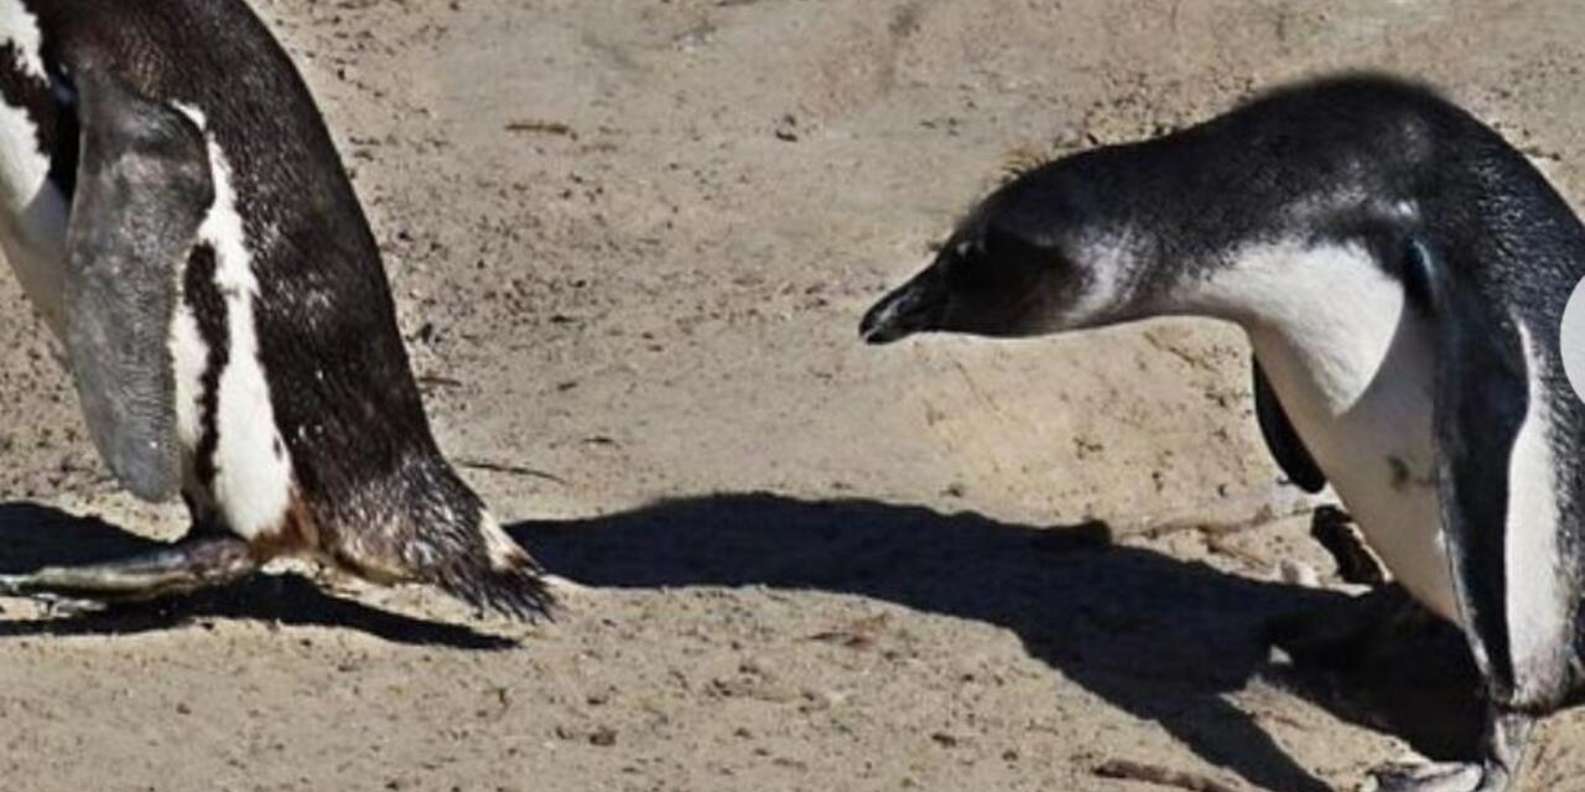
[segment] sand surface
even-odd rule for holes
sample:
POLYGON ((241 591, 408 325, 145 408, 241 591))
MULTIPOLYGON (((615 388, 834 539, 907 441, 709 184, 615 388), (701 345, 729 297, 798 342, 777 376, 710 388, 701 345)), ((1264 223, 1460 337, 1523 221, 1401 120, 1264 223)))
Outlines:
MULTIPOLYGON (((1062 790, 1133 792, 1174 788, 1108 776, 1127 761, 1179 774, 1202 790, 1352 790, 1382 760, 1468 751, 1471 709, 1457 641, 1432 629, 1348 674, 1296 673, 1270 660, 1265 625, 1288 613, 1358 611, 1309 533, 1309 503, 1280 481, 1254 426, 1243 336, 1215 323, 1167 320, 1029 343, 920 340, 877 350, 856 343, 856 321, 866 304, 916 269, 953 220, 1018 155, 1127 140, 1210 116, 1265 85, 1339 68, 1385 68, 1436 82, 1531 153, 1572 200, 1585 196, 1585 14, 1574 1, 1294 0, 1163 2, 960 0, 257 0, 317 94, 379 238, 439 440, 518 538, 558 573, 583 584, 554 622, 530 627, 477 616, 434 592, 371 590, 285 574, 219 594, 84 619, 42 620, 30 602, 0 600, 0 789, 14 790, 1062 790), (1283 583, 1281 562, 1300 560, 1322 573, 1323 590, 1283 583)), ((119 493, 91 449, 44 329, 9 276, 0 280, 0 570, 114 554, 154 538, 184 531, 180 510, 139 505, 119 493)), ((1527 790, 1585 790, 1585 716, 1565 713, 1540 733, 1527 790)))

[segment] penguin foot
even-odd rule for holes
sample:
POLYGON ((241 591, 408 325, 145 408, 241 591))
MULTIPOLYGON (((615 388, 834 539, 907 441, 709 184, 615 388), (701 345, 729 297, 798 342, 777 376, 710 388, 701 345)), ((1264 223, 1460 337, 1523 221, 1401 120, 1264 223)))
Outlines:
POLYGON ((1270 619, 1264 626, 1264 639, 1267 645, 1280 649, 1298 665, 1335 669, 1346 669, 1360 662, 1374 645, 1413 631, 1428 621, 1428 615, 1397 586, 1386 586, 1362 595, 1343 607, 1333 606, 1317 610, 1288 614, 1270 619))
POLYGON ((1429 763, 1425 764, 1389 764, 1372 772, 1377 792, 1503 792, 1508 786, 1508 774, 1499 769, 1485 767, 1475 763, 1429 763))
POLYGON ((1339 577, 1347 583, 1377 587, 1385 584, 1389 577, 1384 565, 1366 543, 1350 515, 1335 506, 1321 505, 1313 511, 1310 531, 1311 535, 1334 559, 1339 577))
POLYGON ((69 567, 45 567, 29 574, 0 576, 0 594, 30 598, 45 604, 53 612, 69 613, 100 609, 112 602, 144 601, 235 582, 254 573, 261 566, 245 541, 235 537, 208 537, 182 542, 170 548, 117 561, 69 567))

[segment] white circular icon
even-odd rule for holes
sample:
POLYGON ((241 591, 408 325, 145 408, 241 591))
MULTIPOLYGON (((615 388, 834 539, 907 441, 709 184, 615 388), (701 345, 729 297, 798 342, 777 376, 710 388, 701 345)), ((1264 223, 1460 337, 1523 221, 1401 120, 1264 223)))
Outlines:
POLYGON ((1561 354, 1565 373, 1578 398, 1585 400, 1585 280, 1582 280, 1575 288, 1566 306, 1562 320, 1560 338, 1561 354))

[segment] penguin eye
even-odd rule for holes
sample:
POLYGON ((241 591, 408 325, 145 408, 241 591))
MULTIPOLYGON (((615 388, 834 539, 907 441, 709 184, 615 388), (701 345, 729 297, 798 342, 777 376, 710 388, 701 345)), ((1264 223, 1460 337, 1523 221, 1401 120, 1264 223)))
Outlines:
POLYGON ((974 240, 962 240, 953 245, 947 273, 948 282, 953 289, 961 291, 972 291, 989 287, 994 279, 993 263, 985 253, 984 248, 974 240))

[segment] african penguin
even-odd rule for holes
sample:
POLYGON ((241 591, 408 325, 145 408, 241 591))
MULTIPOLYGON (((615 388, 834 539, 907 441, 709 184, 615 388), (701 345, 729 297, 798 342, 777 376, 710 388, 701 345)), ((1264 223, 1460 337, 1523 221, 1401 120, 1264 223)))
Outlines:
POLYGON ((316 105, 285 52, 242 0, 0 0, 0 245, 34 304, 63 343, 91 437, 110 468, 131 492, 150 501, 183 494, 197 530, 165 553, 90 567, 56 568, 0 579, 0 590, 35 596, 71 596, 93 601, 146 598, 236 580, 277 555, 306 555, 373 581, 431 583, 475 605, 525 617, 551 604, 538 565, 506 535, 436 447, 409 365, 379 251, 316 105))
POLYGON ((1426 88, 1383 77, 1351 74, 1283 88, 1202 124, 1152 140, 1091 150, 1036 167, 998 188, 966 216, 928 267, 872 307, 860 325, 866 341, 885 344, 925 330, 1012 337, 1048 334, 1165 315, 1197 315, 1232 321, 1246 331, 1254 353, 1257 414, 1277 458, 1295 482, 1316 491, 1329 480, 1393 575, 1427 608, 1462 627, 1483 678, 1490 716, 1482 755, 1469 763, 1387 768, 1376 774, 1384 789, 1399 790, 1503 790, 1516 775, 1533 718, 1555 711, 1580 687, 1578 633, 1585 506, 1585 405, 1567 384, 1560 361, 1559 326, 1569 293, 1585 274, 1585 228, 1543 177, 1493 130, 1426 88))

